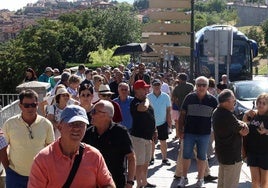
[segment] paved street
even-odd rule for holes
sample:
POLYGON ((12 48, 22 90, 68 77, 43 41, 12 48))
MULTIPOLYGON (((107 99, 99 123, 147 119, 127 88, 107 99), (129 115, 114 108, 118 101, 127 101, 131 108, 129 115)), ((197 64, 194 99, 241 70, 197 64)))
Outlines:
MULTIPOLYGON (((171 166, 162 166, 161 163, 162 163, 160 149, 159 145, 158 143, 157 148, 155 154, 155 161, 154 165, 150 166, 148 178, 148 183, 152 183, 157 185, 157 187, 166 188, 176 188, 177 186, 178 181, 173 178, 175 170, 176 161, 178 152, 179 145, 178 141, 179 140, 173 141, 174 135, 175 130, 173 130, 173 134, 169 135, 170 139, 168 141, 168 156, 170 160, 171 164, 171 166)), ((250 188, 251 184, 250 183, 250 173, 249 168, 245 165, 247 164, 243 164, 239 183, 239 188, 250 188)), ((195 160, 192 160, 192 163, 188 174, 189 184, 185 187, 190 188, 195 187, 193 186, 196 182, 197 173, 195 160)), ((217 176, 218 172, 218 163, 216 159, 217 158, 212 158, 209 162, 210 165, 211 175, 216 176, 217 176)), ((204 185, 208 188, 216 188, 217 186, 217 181, 216 181, 212 183, 207 183, 204 185)))

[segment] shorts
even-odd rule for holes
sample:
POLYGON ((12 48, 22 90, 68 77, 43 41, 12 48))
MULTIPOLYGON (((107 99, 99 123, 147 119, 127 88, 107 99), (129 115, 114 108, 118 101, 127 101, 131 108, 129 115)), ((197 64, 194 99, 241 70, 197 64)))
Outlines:
POLYGON ((168 139, 168 125, 166 121, 165 123, 159 126, 156 126, 158 133, 158 139, 160 140, 164 140, 168 139))
POLYGON ((193 150, 195 145, 196 145, 197 151, 197 158, 200 160, 206 160, 207 158, 207 153, 210 136, 210 134, 206 135, 202 135, 185 133, 184 135, 183 150, 183 158, 186 159, 191 159, 193 155, 193 150))
POLYGON ((179 119, 179 111, 177 110, 173 110, 172 108, 171 113, 171 119, 174 121, 179 119))
POLYGON ((133 147, 135 153, 136 159, 136 165, 143 165, 147 163, 151 160, 152 150, 152 142, 151 140, 147 140, 142 138, 131 136, 133 147))
POLYGON ((268 170, 268 154, 257 154, 248 152, 247 155, 247 165, 251 167, 258 167, 264 170, 268 170))

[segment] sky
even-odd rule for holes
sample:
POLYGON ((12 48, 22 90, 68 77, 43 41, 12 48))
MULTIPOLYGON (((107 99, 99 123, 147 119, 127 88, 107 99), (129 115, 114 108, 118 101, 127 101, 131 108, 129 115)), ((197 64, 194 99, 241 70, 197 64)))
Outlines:
MULTIPOLYGON (((34 3, 38 1, 36 0, 0 0, 0 9, 8 9, 12 11, 22 8, 28 4, 26 3, 34 3)), ((116 0, 119 2, 125 2, 125 1, 131 4, 135 1, 133 0, 116 0)), ((67 1, 71 1, 73 0, 69 0, 67 1)))

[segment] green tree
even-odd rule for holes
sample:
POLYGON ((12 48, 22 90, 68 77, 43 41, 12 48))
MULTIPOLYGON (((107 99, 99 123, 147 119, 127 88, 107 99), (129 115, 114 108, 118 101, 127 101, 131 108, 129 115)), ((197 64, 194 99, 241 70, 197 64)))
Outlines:
POLYGON ((114 46, 124 44, 131 42, 139 42, 141 39, 141 24, 138 20, 135 13, 130 5, 126 3, 118 3, 115 7, 107 10, 97 9, 88 9, 84 11, 78 11, 73 13, 60 16, 58 20, 49 20, 47 19, 39 20, 36 25, 28 27, 19 34, 17 38, 5 44, 0 46, 0 72, 3 76, 0 82, 2 91, 9 92, 15 91, 15 87, 21 82, 24 76, 24 71, 20 74, 17 74, 28 67, 32 67, 40 76, 46 66, 56 67, 61 69, 65 68, 66 63, 82 63, 100 61, 97 57, 94 59, 94 51, 98 51, 97 55, 103 55, 101 62, 108 62, 112 63, 119 62, 128 62, 127 57, 111 57, 112 52, 108 53, 114 46), (100 49, 99 46, 103 46, 103 53, 100 49))
POLYGON ((217 12, 221 12, 225 10, 226 8, 226 0, 209 0, 207 4, 207 8, 208 12, 213 12, 213 11, 217 12))
POLYGON ((268 46, 268 19, 266 20, 261 24, 261 28, 262 28, 264 34, 264 38, 265 46, 268 46))
POLYGON ((101 46, 99 46, 97 51, 91 52, 89 54, 89 62, 93 64, 102 65, 100 66, 105 65, 116 66, 120 64, 124 64, 126 65, 130 60, 130 55, 118 56, 113 56, 114 50, 119 46, 116 46, 111 49, 106 49, 106 50, 101 46))
POLYGON ((15 86, 16 86, 21 83, 25 75, 24 70, 26 70, 25 67, 28 63, 24 61, 24 52, 22 48, 19 46, 21 46, 19 41, 13 40, 8 41, 8 42, 1 46, 0 53, 0 73, 2 76, 0 80, 0 93, 15 93, 15 86))
POLYGON ((135 9, 140 10, 148 9, 149 7, 149 0, 134 0, 134 1, 133 5, 135 9))
POLYGON ((29 66, 34 67, 37 73, 40 75, 47 66, 62 68, 62 60, 61 55, 57 49, 57 42, 59 38, 59 23, 45 19, 38 21, 38 25, 30 27, 23 31, 20 35, 17 40, 21 40, 21 44, 24 51, 25 56, 25 60, 29 66))
POLYGON ((258 31, 258 27, 254 26, 252 27, 251 27, 247 30, 246 35, 249 39, 252 39, 256 41, 259 45, 260 46, 262 45, 263 41, 263 34, 262 30, 258 31))
POLYGON ((104 48, 110 48, 116 45, 122 45, 127 43, 136 42, 140 42, 141 40, 141 25, 136 16, 127 11, 123 10, 126 8, 124 6, 120 6, 115 9, 109 10, 102 12, 104 13, 105 21, 102 26, 103 26, 102 30, 104 33, 105 42, 103 43, 104 48))
POLYGON ((198 11, 195 15, 194 21, 195 29, 194 27, 195 31, 197 31, 206 26, 207 24, 208 26, 206 14, 199 12, 198 11))

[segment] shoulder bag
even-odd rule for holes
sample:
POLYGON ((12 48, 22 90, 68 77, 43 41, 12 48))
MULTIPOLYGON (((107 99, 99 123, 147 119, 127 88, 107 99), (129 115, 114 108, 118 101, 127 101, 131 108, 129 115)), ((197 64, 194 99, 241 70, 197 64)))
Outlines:
POLYGON ((84 148, 81 143, 79 149, 79 154, 77 155, 76 156, 74 160, 74 162, 72 168, 66 181, 62 188, 69 188, 75 176, 80 164, 82 157, 84 149, 84 148))

